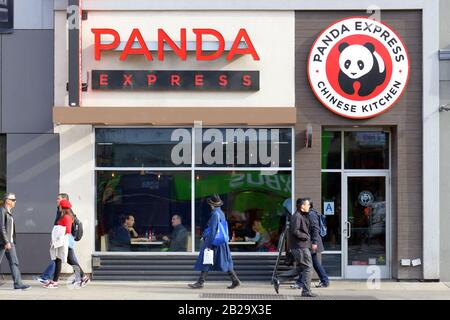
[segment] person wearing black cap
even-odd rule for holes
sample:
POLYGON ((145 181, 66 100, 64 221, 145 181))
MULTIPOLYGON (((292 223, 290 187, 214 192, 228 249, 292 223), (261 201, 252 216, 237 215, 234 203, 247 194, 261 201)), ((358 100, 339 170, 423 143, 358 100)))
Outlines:
POLYGON ((227 236, 225 241, 219 245, 214 245, 213 242, 220 224, 225 225, 226 227, 226 232, 228 235, 228 227, 226 223, 226 219, 224 214, 220 207, 224 204, 218 195, 214 195, 207 200, 207 201, 211 208, 212 212, 206 228, 202 236, 203 241, 200 247, 199 254, 194 269, 201 272, 199 279, 194 284, 188 284, 189 287, 195 289, 203 288, 207 275, 209 271, 218 271, 227 272, 232 281, 231 285, 226 288, 233 289, 239 286, 241 283, 236 274, 233 267, 233 261, 228 243, 229 237, 227 236), (214 264, 203 264, 204 252, 207 248, 214 251, 214 264))

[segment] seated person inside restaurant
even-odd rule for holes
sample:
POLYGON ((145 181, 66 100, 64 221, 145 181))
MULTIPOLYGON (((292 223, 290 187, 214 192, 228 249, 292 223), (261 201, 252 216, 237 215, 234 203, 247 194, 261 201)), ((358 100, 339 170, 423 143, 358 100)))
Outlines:
POLYGON ((173 230, 170 237, 164 235, 163 239, 168 247, 168 251, 172 251, 176 252, 187 251, 187 247, 188 233, 186 228, 182 224, 182 219, 180 215, 174 214, 171 219, 171 223, 173 230))
POLYGON ((134 228, 135 223, 135 219, 133 215, 132 214, 128 214, 126 217, 126 224, 131 238, 136 238, 139 236, 135 229, 134 228))
POLYGON ((135 221, 134 216, 129 214, 130 215, 122 216, 120 218, 120 225, 110 231, 109 239, 110 245, 110 251, 131 251, 131 238, 134 238, 138 236, 137 232, 135 231, 134 226, 135 221))
POLYGON ((271 243, 270 239, 270 235, 267 231, 262 225, 261 220, 257 219, 253 220, 252 229, 254 231, 255 235, 254 237, 245 237, 245 241, 252 241, 256 242, 256 249, 259 251, 270 251, 271 243))

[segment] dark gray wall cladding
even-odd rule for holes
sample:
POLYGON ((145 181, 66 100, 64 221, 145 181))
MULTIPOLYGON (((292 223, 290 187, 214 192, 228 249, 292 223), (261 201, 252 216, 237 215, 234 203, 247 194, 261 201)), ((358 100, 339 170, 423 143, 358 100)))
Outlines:
POLYGON ((53 29, 53 12, 54 0, 14 0, 14 29, 53 29))
POLYGON ((17 199, 17 204, 14 213, 17 231, 19 233, 51 233, 52 227, 56 211, 56 196, 59 191, 59 135, 55 134, 8 134, 7 139, 7 191, 16 193, 17 199))
POLYGON ((53 128, 52 119, 53 94, 54 86, 54 57, 53 30, 16 30, 11 34, 2 36, 2 110, 2 133, 25 133, 52 132, 53 128))
MULTIPOLYGON (((51 235, 49 234, 32 234, 17 234, 17 242, 16 246, 19 260, 20 269, 23 274, 30 273, 38 274, 42 272, 50 261, 49 246, 51 235)), ((10 274, 10 270, 7 259, 4 258, 0 266, 0 273, 5 274, 10 274)))
POLYGON ((1 122, 2 118, 2 75, 2 41, 3 35, 0 35, 0 133, 3 133, 2 128, 1 122))

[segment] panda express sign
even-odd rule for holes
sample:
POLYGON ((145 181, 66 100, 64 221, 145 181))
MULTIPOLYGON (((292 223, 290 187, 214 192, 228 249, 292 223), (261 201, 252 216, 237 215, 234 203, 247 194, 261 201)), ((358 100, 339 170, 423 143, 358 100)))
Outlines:
POLYGON ((322 32, 311 48, 308 63, 308 76, 311 87, 319 101, 333 112, 345 117, 357 119, 371 118, 386 111, 395 104, 402 94, 407 84, 409 76, 409 60, 406 48, 397 34, 388 26, 380 22, 363 17, 351 17, 335 23, 322 32))
MULTIPOLYGON (((168 70, 92 70, 92 89, 97 90, 218 90, 253 91, 259 90, 259 71, 244 71, 168 70)), ((191 29, 195 36, 195 60, 200 61, 211 61, 223 57, 230 62, 235 56, 250 55, 255 62, 259 60, 258 54, 246 30, 242 28, 238 31, 234 40, 229 50, 225 50, 225 39, 218 30, 204 28, 191 29), (215 38, 217 46, 212 52, 205 53, 203 43, 206 36, 215 38)), ((165 57, 164 53, 168 48, 182 61, 186 61, 187 55, 186 28, 180 29, 180 40, 177 44, 163 29, 157 29, 157 53, 155 57, 150 50, 139 29, 134 28, 131 33, 118 59, 118 64, 131 56, 140 56, 148 61, 158 60, 163 61, 165 57)), ((94 54, 95 60, 100 61, 103 53, 114 50, 120 45, 120 35, 115 29, 96 29, 90 29, 94 35, 94 54), (105 43, 100 40, 104 35, 113 36, 113 42, 105 43)))

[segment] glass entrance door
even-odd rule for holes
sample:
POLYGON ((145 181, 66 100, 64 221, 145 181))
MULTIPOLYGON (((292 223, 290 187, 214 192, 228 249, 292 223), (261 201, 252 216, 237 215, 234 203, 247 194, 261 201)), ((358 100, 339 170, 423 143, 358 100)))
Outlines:
POLYGON ((381 278, 390 278, 390 249, 389 228, 390 222, 388 174, 368 173, 346 173, 343 177, 343 220, 342 229, 343 249, 344 257, 343 261, 344 265, 345 278, 350 279, 360 279, 367 278, 374 273, 378 274, 381 278))

